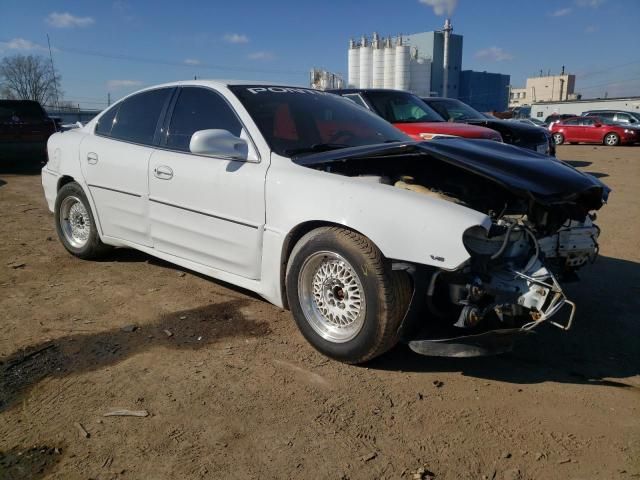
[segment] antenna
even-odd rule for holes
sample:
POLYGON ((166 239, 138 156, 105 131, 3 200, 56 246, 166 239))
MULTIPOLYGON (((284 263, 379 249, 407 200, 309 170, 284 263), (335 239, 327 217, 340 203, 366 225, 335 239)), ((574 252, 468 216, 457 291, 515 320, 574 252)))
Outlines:
POLYGON ((51 70, 54 85, 55 99, 55 104, 56 108, 59 108, 59 98, 58 94, 57 81, 55 73, 54 64, 53 60, 51 47, 50 42, 49 35, 47 32, 46 36, 47 36, 48 47, 50 56, 51 70))

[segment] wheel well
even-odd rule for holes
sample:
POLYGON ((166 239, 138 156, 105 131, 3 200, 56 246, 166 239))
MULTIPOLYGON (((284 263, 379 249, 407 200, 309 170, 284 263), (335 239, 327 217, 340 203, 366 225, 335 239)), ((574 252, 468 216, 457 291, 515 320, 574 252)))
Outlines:
POLYGON ((73 177, 65 175, 66 176, 62 176, 58 181, 57 187, 57 191, 58 191, 65 185, 74 181, 75 181, 73 177))
POLYGON ((349 229, 360 234, 358 231, 341 224, 325 221, 309 221, 298 225, 292 229, 286 237, 283 243, 281 258, 281 269, 280 282, 282 299, 283 305, 285 309, 289 309, 286 292, 286 270, 290 255, 298 241, 305 235, 311 231, 323 227, 332 227, 332 226, 349 229))

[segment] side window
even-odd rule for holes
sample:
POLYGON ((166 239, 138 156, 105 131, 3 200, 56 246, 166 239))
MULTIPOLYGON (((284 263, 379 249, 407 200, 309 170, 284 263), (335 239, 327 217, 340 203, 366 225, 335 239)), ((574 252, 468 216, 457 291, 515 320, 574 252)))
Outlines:
POLYGON ((139 93, 125 100, 119 108, 115 121, 111 130, 111 137, 140 144, 152 145, 153 140, 160 114, 172 90, 166 88, 139 93))
POLYGON ((345 94, 344 97, 363 107, 368 109, 367 105, 359 94, 345 94))
POLYGON ((195 131, 210 129, 221 129, 226 130, 237 136, 241 135, 242 126, 232 109, 220 95, 208 89, 195 87, 184 87, 181 91, 174 107, 166 139, 166 146, 172 149, 184 151, 189 151, 189 145, 191 137, 195 131))
POLYGON ((579 124, 582 126, 593 126, 594 124, 595 123, 593 118, 585 118, 581 120, 579 124))
POLYGON ((112 107, 103 115, 99 119, 96 126, 95 131, 96 134, 106 136, 110 136, 113 124, 117 113, 122 103, 118 103, 112 107))
POLYGON ((563 123, 563 125, 567 125, 572 126, 578 125, 578 119, 568 119, 570 120, 565 120, 563 123))
POLYGON ((629 115, 625 114, 620 114, 620 113, 615 115, 615 121, 623 123, 631 123, 631 119, 629 115))

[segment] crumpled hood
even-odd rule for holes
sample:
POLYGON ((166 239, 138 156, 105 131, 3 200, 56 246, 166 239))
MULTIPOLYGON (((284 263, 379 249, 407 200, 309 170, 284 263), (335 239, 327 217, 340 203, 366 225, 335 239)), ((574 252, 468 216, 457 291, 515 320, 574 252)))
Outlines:
POLYGON ((392 163, 394 156, 407 155, 420 155, 431 156, 496 182, 508 190, 519 196, 529 198, 543 205, 549 206, 565 203, 574 203, 579 200, 587 210, 597 210, 606 202, 610 189, 597 178, 581 172, 564 162, 529 150, 488 140, 468 140, 457 138, 447 138, 426 142, 399 143, 371 145, 337 150, 299 157, 293 160, 298 164, 307 166, 372 157, 388 157, 392 163))

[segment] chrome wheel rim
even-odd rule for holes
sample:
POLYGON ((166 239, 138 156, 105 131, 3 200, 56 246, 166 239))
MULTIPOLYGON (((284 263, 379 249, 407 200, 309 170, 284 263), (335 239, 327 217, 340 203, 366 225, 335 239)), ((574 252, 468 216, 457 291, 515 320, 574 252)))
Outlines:
POLYGON ((563 140, 563 136, 559 134, 555 134, 554 137, 554 142, 557 144, 562 144, 563 140))
POLYGON ((347 260, 335 252, 322 251, 315 253, 307 258, 302 266, 298 279, 298 288, 299 300, 306 320, 316 333, 326 340, 335 343, 344 343, 356 337, 365 323, 366 307, 364 289, 361 281, 354 269, 347 260))
POLYGON ((618 141, 617 136, 613 134, 610 134, 605 137, 605 141, 607 145, 614 146, 616 145, 618 141))
POLYGON ((63 199, 60 206, 60 226, 65 239, 73 248, 82 248, 88 241, 89 235, 91 231, 91 220, 87 210, 82 201, 77 196, 70 196, 63 199))

